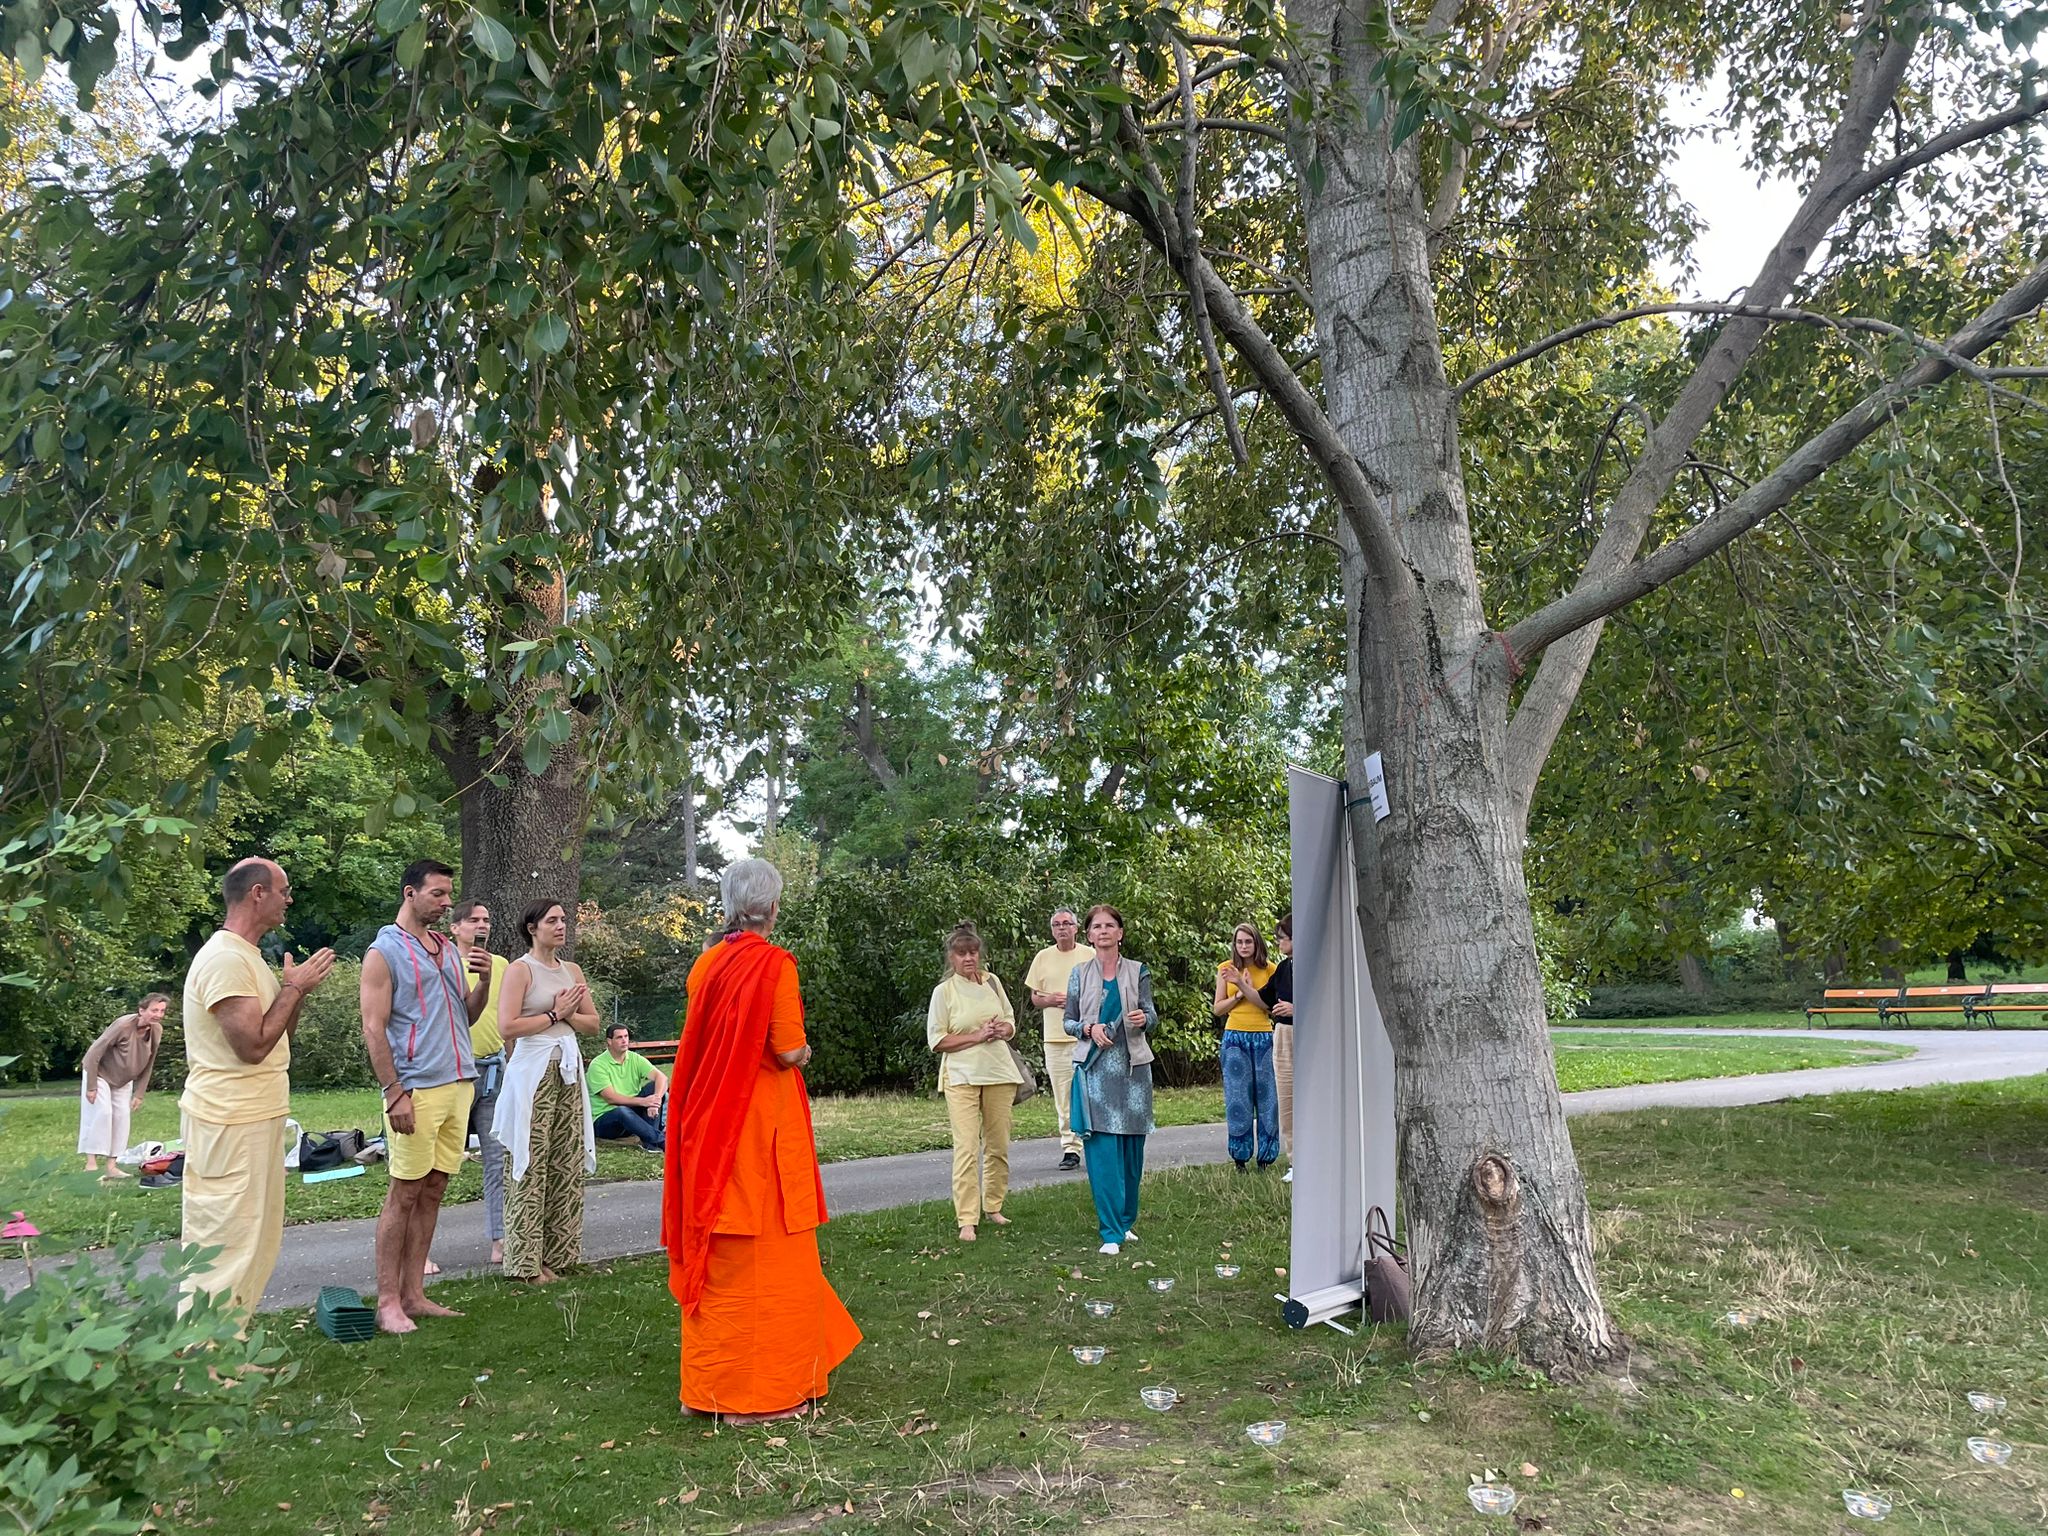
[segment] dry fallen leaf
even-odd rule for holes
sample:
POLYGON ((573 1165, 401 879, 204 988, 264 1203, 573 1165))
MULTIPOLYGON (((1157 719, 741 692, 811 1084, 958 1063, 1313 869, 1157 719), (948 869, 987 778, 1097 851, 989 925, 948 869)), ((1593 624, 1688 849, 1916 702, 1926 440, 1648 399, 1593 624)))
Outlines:
POLYGON ((916 1314, 918 1319, 922 1321, 931 1319, 933 1315, 932 1311, 928 1310, 922 1310, 916 1314))
POLYGON ((609 1439, 600 1443, 600 1448, 608 1450, 615 1448, 616 1444, 615 1440, 609 1439))
POLYGON ((1540 1475, 1538 1467, 1526 1461, 1519 1468, 1521 1477, 1533 1479, 1540 1475))
POLYGON ((786 1437, 778 1436, 769 1438, 765 1443, 768 1447, 775 1448, 785 1447, 789 1443, 786 1437))
POLYGON ((697 1487, 693 1487, 678 1496, 678 1503, 684 1505, 692 1504, 700 1497, 701 1489, 697 1487))

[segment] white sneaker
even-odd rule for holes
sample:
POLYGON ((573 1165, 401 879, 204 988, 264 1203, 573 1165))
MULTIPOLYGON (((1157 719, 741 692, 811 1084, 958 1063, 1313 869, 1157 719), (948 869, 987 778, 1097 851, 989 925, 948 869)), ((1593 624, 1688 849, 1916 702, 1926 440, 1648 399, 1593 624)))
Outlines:
POLYGON ((1105 1242, 1098 1249, 1099 1254, 1107 1256, 1117 1256, 1120 1252, 1120 1244, 1115 1242, 1105 1242))
POLYGON ((1134 1230, 1127 1230, 1124 1236, 1124 1242, 1135 1242, 1138 1237, 1134 1230))
POLYGON ((1291 1184, 1293 1180, 1293 1170, 1291 1168, 1283 1174, 1281 1182, 1291 1184))

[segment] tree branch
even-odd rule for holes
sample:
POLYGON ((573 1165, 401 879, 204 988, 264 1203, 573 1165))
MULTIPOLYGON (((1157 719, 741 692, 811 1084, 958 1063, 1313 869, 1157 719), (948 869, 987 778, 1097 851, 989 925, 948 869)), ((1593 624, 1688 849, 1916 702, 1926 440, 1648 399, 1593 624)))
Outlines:
POLYGON ((1669 542, 1611 575, 1584 584, 1513 625, 1502 637, 1506 653, 1523 659, 1664 585, 1775 513, 1894 416, 1909 407, 1914 397, 1958 372, 1957 360, 1972 358, 2002 339, 2016 324, 2048 302, 2048 257, 2044 259, 1942 347, 1878 389, 1813 436, 1744 493, 1669 542))
MULTIPOLYGON (((1834 316, 1804 308, 1701 301, 1674 301, 1640 305, 1577 323, 1482 368, 1457 385, 1453 394, 1459 396, 1484 382, 1582 336, 1642 318, 1670 314, 1738 316, 1780 323, 1797 323, 1844 331, 1864 331, 1891 337, 1940 356, 1942 347, 1895 323, 1865 316, 1834 316)), ((1958 370, 1984 382, 2012 375, 2016 370, 1983 369, 1966 359, 1951 357, 1958 370)))
MULTIPOLYGON (((1199 228, 1195 208, 1201 123, 1195 105, 1192 62, 1186 45, 1176 37, 1173 45, 1180 82, 1184 134, 1182 163, 1176 200, 1177 215, 1182 243, 1191 256, 1200 256, 1199 228)), ((1206 287, 1198 269, 1191 268, 1187 286, 1193 319, 1210 387, 1217 401, 1226 439, 1237 467, 1248 467, 1250 461, 1208 309, 1206 287)))
POLYGON ((1849 185, 1848 196, 1852 202, 1918 168, 1952 152, 2048 113, 2048 94, 2044 94, 2039 100, 2019 102, 1999 113, 1961 125, 1866 171, 1849 185))
MULTIPOLYGON (((1927 13, 1924 3, 1896 20, 1889 34, 1880 26, 1880 0, 1863 0, 1857 22, 1861 30, 1840 119, 1810 188, 1745 292, 1745 302, 1763 307, 1781 304, 1850 200, 1876 132, 1916 50, 1927 13)), ((1735 317, 1724 325, 1610 503, 1603 529, 1582 572, 1579 586, 1594 585, 1626 568, 1642 544, 1654 512, 1689 458, 1694 445, 1769 331, 1769 320, 1735 317)), ((1582 683, 1599 638, 1599 626, 1582 620, 1569 640, 1548 654, 1508 726, 1505 769, 1510 797, 1524 820, 1543 766, 1582 683)))
POLYGON ((1089 181, 1083 187, 1100 202, 1131 220, 1144 238, 1170 260, 1189 282, 1189 267, 1200 270, 1214 322, 1286 419, 1331 487, 1342 515, 1359 541, 1369 577, 1396 589, 1409 580, 1408 565, 1391 521, 1370 479, 1314 396, 1227 283, 1198 252, 1189 263, 1174 230, 1135 189, 1125 185, 1102 185, 1089 181))
POLYGON ((877 742, 872 699, 864 679, 856 679, 853 685, 855 712, 845 723, 859 755, 874 775, 884 791, 893 790, 898 782, 898 774, 877 742))
MULTIPOLYGON (((1194 120, 1192 126, 1201 130, 1233 131, 1263 136, 1283 143, 1287 143, 1287 135, 1284 129, 1274 124, 1245 119, 1201 117, 1194 120)), ((1141 132, 1148 134, 1170 134, 1190 132, 1190 125, 1185 119, 1181 121, 1164 121, 1141 124, 1141 132)))

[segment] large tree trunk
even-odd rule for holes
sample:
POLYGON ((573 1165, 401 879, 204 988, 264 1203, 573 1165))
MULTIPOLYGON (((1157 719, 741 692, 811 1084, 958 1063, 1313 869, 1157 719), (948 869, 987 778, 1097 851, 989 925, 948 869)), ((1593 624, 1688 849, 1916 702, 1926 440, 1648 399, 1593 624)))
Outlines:
MULTIPOLYGON (((554 675, 513 677, 507 673, 494 693, 506 702, 495 717, 474 711, 459 700, 453 703, 437 748, 457 790, 462 851, 460 890, 464 896, 483 899, 492 913, 492 948, 515 958, 528 948, 522 920, 529 906, 542 901, 561 903, 568 921, 568 952, 573 955, 583 839, 588 817, 590 770, 585 747, 589 723, 575 707, 564 678, 554 675), (545 771, 536 776, 526 763, 525 740, 508 727, 530 711, 558 711, 570 726, 565 740, 551 750, 545 771)), ((500 633, 500 638, 551 641, 567 614, 567 590, 559 567, 546 561, 515 566, 516 616, 500 633)), ((479 470, 473 486, 481 497, 502 483, 494 465, 479 470)), ((492 609, 492 617, 503 624, 507 610, 492 609)))
POLYGON ((1697 953, 1688 950, 1680 952, 1677 958, 1677 968, 1682 990, 1690 996, 1704 997, 1709 989, 1708 977, 1703 960, 1697 953))
MULTIPOLYGON (((1366 753, 1381 752, 1393 814, 1377 824, 1366 805, 1353 809, 1364 931, 1378 999, 1395 1043, 1402 1204, 1416 1289, 1410 1342, 1426 1351, 1474 1347, 1508 1351, 1565 1374, 1609 1358, 1620 1348, 1597 1289, 1587 1206, 1556 1085, 1522 859, 1524 828, 1504 763, 1509 684, 1501 667, 1482 664, 1489 643, 1470 538, 1453 403, 1443 375, 1415 139, 1396 151, 1358 115, 1322 128, 1320 185, 1297 147, 1327 412, 1389 509, 1408 569, 1407 579, 1369 580, 1352 527, 1341 524, 1351 625, 1345 731, 1350 782, 1364 785, 1366 753)), ((1338 91, 1363 104, 1372 60, 1352 18, 1338 25, 1336 5, 1313 0, 1289 8, 1329 50, 1338 91)))
POLYGON ((492 948, 515 958, 527 948, 520 921, 528 906, 543 900, 562 903, 569 921, 573 953, 583 837, 588 813, 588 767, 580 750, 581 730, 553 753, 547 772, 538 778, 528 772, 516 740, 487 753, 482 746, 495 724, 464 709, 459 712, 441 756, 458 790, 461 855, 460 888, 463 895, 484 900, 493 916, 492 948))

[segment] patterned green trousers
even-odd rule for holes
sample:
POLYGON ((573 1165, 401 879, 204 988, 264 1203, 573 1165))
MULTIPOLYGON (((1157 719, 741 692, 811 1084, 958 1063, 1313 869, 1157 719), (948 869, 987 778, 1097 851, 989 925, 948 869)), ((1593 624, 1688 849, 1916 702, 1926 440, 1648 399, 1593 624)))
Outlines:
POLYGON ((527 1281, 538 1276, 543 1268, 557 1273, 582 1261, 585 1168, 582 1130, 583 1098, 580 1085, 566 1083, 552 1062, 537 1086, 531 1120, 531 1152, 525 1178, 510 1180, 504 1274, 527 1281))

